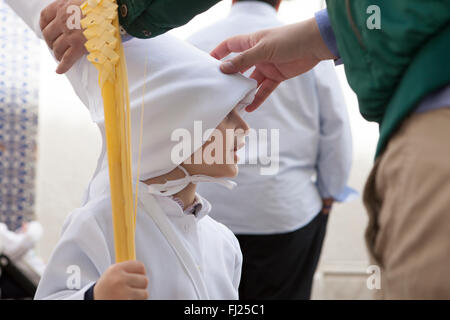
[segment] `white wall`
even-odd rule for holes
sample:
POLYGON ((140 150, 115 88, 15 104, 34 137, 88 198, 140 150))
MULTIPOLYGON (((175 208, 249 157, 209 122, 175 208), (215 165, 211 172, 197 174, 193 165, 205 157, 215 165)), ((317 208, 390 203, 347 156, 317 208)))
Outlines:
MULTIPOLYGON (((44 236, 39 247, 41 255, 47 260, 58 239, 62 223, 69 212, 79 206, 86 186, 94 170, 99 150, 100 137, 96 127, 91 122, 86 109, 76 97, 64 76, 59 76, 54 73, 56 65, 42 44, 41 105, 40 109, 39 156, 37 178, 37 214, 45 229, 44 236)), ((360 198, 354 202, 336 205, 330 217, 326 239, 314 289, 314 298, 369 298, 370 294, 365 285, 366 277, 365 271, 368 264, 363 237, 365 226, 367 222, 365 211, 360 198)), ((378 135, 377 126, 364 121, 358 111, 356 97, 347 84, 342 66, 337 68, 348 107, 354 138, 354 162, 349 184, 362 193, 364 182, 372 166, 375 147, 378 135)), ((287 22, 295 22, 312 16, 314 12, 321 8, 322 0, 294 0, 283 3, 280 9, 280 18, 287 22)), ((182 38, 218 19, 226 15, 231 1, 222 1, 206 13, 196 18, 187 25, 171 32, 182 38)))

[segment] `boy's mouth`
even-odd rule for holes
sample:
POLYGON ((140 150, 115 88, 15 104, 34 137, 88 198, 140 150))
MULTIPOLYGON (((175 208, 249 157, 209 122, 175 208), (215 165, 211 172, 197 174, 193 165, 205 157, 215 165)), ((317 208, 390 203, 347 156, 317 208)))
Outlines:
POLYGON ((237 163, 240 159, 240 158, 237 153, 237 151, 244 147, 245 145, 245 141, 241 142, 238 142, 233 149, 232 154, 233 152, 234 158, 234 162, 237 163))

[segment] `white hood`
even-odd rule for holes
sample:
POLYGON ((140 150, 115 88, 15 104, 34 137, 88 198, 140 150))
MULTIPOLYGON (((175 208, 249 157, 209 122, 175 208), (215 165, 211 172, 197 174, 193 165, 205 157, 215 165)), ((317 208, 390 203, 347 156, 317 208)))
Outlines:
MULTIPOLYGON (((189 154, 175 162, 171 158, 172 149, 180 142, 171 140, 172 133, 177 129, 186 129, 194 138, 194 121, 202 121, 202 131, 215 128, 233 108, 239 105, 243 107, 251 103, 254 97, 257 82, 240 75, 225 75, 219 69, 220 62, 198 49, 170 35, 163 35, 153 39, 147 40, 134 39, 124 43, 125 54, 127 61, 129 80, 131 116, 133 175, 135 177, 137 166, 141 109, 144 105, 144 126, 140 172, 140 179, 145 180, 170 172, 190 156, 189 154)), ((103 105, 98 84, 98 71, 86 61, 81 66, 84 80, 82 84, 84 93, 88 93, 86 101, 93 119, 103 130, 103 105)), ((91 186, 90 193, 104 192, 109 184, 106 158, 102 152, 97 174, 91 186)), ((194 146, 193 139, 190 144, 194 146)), ((69 79, 73 77, 71 72, 69 79)), ((80 98, 84 95, 80 92, 80 98)))

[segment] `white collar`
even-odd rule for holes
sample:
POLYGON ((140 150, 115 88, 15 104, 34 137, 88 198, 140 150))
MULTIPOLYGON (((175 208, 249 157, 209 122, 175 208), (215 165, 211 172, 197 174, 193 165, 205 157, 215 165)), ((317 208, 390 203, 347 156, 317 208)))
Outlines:
POLYGON ((198 221, 207 215, 208 215, 211 210, 211 205, 206 199, 202 197, 196 192, 196 198, 201 206, 199 210, 195 215, 187 215, 176 201, 170 197, 164 196, 153 195, 157 200, 163 209, 165 213, 169 216, 182 217, 180 218, 192 217, 198 221))
POLYGON ((275 16, 277 15, 277 11, 274 7, 267 3, 259 1, 239 1, 232 5, 230 15, 245 13, 246 14, 259 15, 264 16, 266 15, 275 16))
POLYGON ((168 216, 183 218, 188 219, 191 217, 198 221, 207 215, 208 215, 211 210, 211 204, 207 200, 197 193, 195 195, 197 201, 201 204, 201 208, 197 211, 196 215, 189 215, 184 213, 183 208, 180 207, 179 203, 174 200, 170 197, 151 194, 147 192, 147 184, 140 181, 139 184, 139 197, 154 197, 158 202, 165 213, 168 216))
POLYGON ((191 214, 195 216, 197 216, 197 215, 203 207, 203 202, 197 194, 196 193, 194 199, 193 203, 188 206, 184 210, 185 206, 183 200, 175 196, 170 196, 170 198, 176 202, 182 208, 183 212, 183 213, 188 215, 191 214))

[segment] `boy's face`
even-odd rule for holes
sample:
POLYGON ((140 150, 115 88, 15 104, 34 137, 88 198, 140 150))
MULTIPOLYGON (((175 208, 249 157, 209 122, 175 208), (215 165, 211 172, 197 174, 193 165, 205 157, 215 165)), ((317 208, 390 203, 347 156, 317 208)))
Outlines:
POLYGON ((236 152, 245 145, 245 137, 248 133, 249 128, 247 124, 238 113, 237 107, 228 114, 216 128, 208 141, 198 150, 191 156, 189 164, 183 162, 182 166, 188 171, 190 175, 200 174, 219 178, 224 177, 235 177, 238 172, 238 168, 237 163, 239 159, 236 152), (196 159, 201 159, 201 163, 196 162, 196 159))

